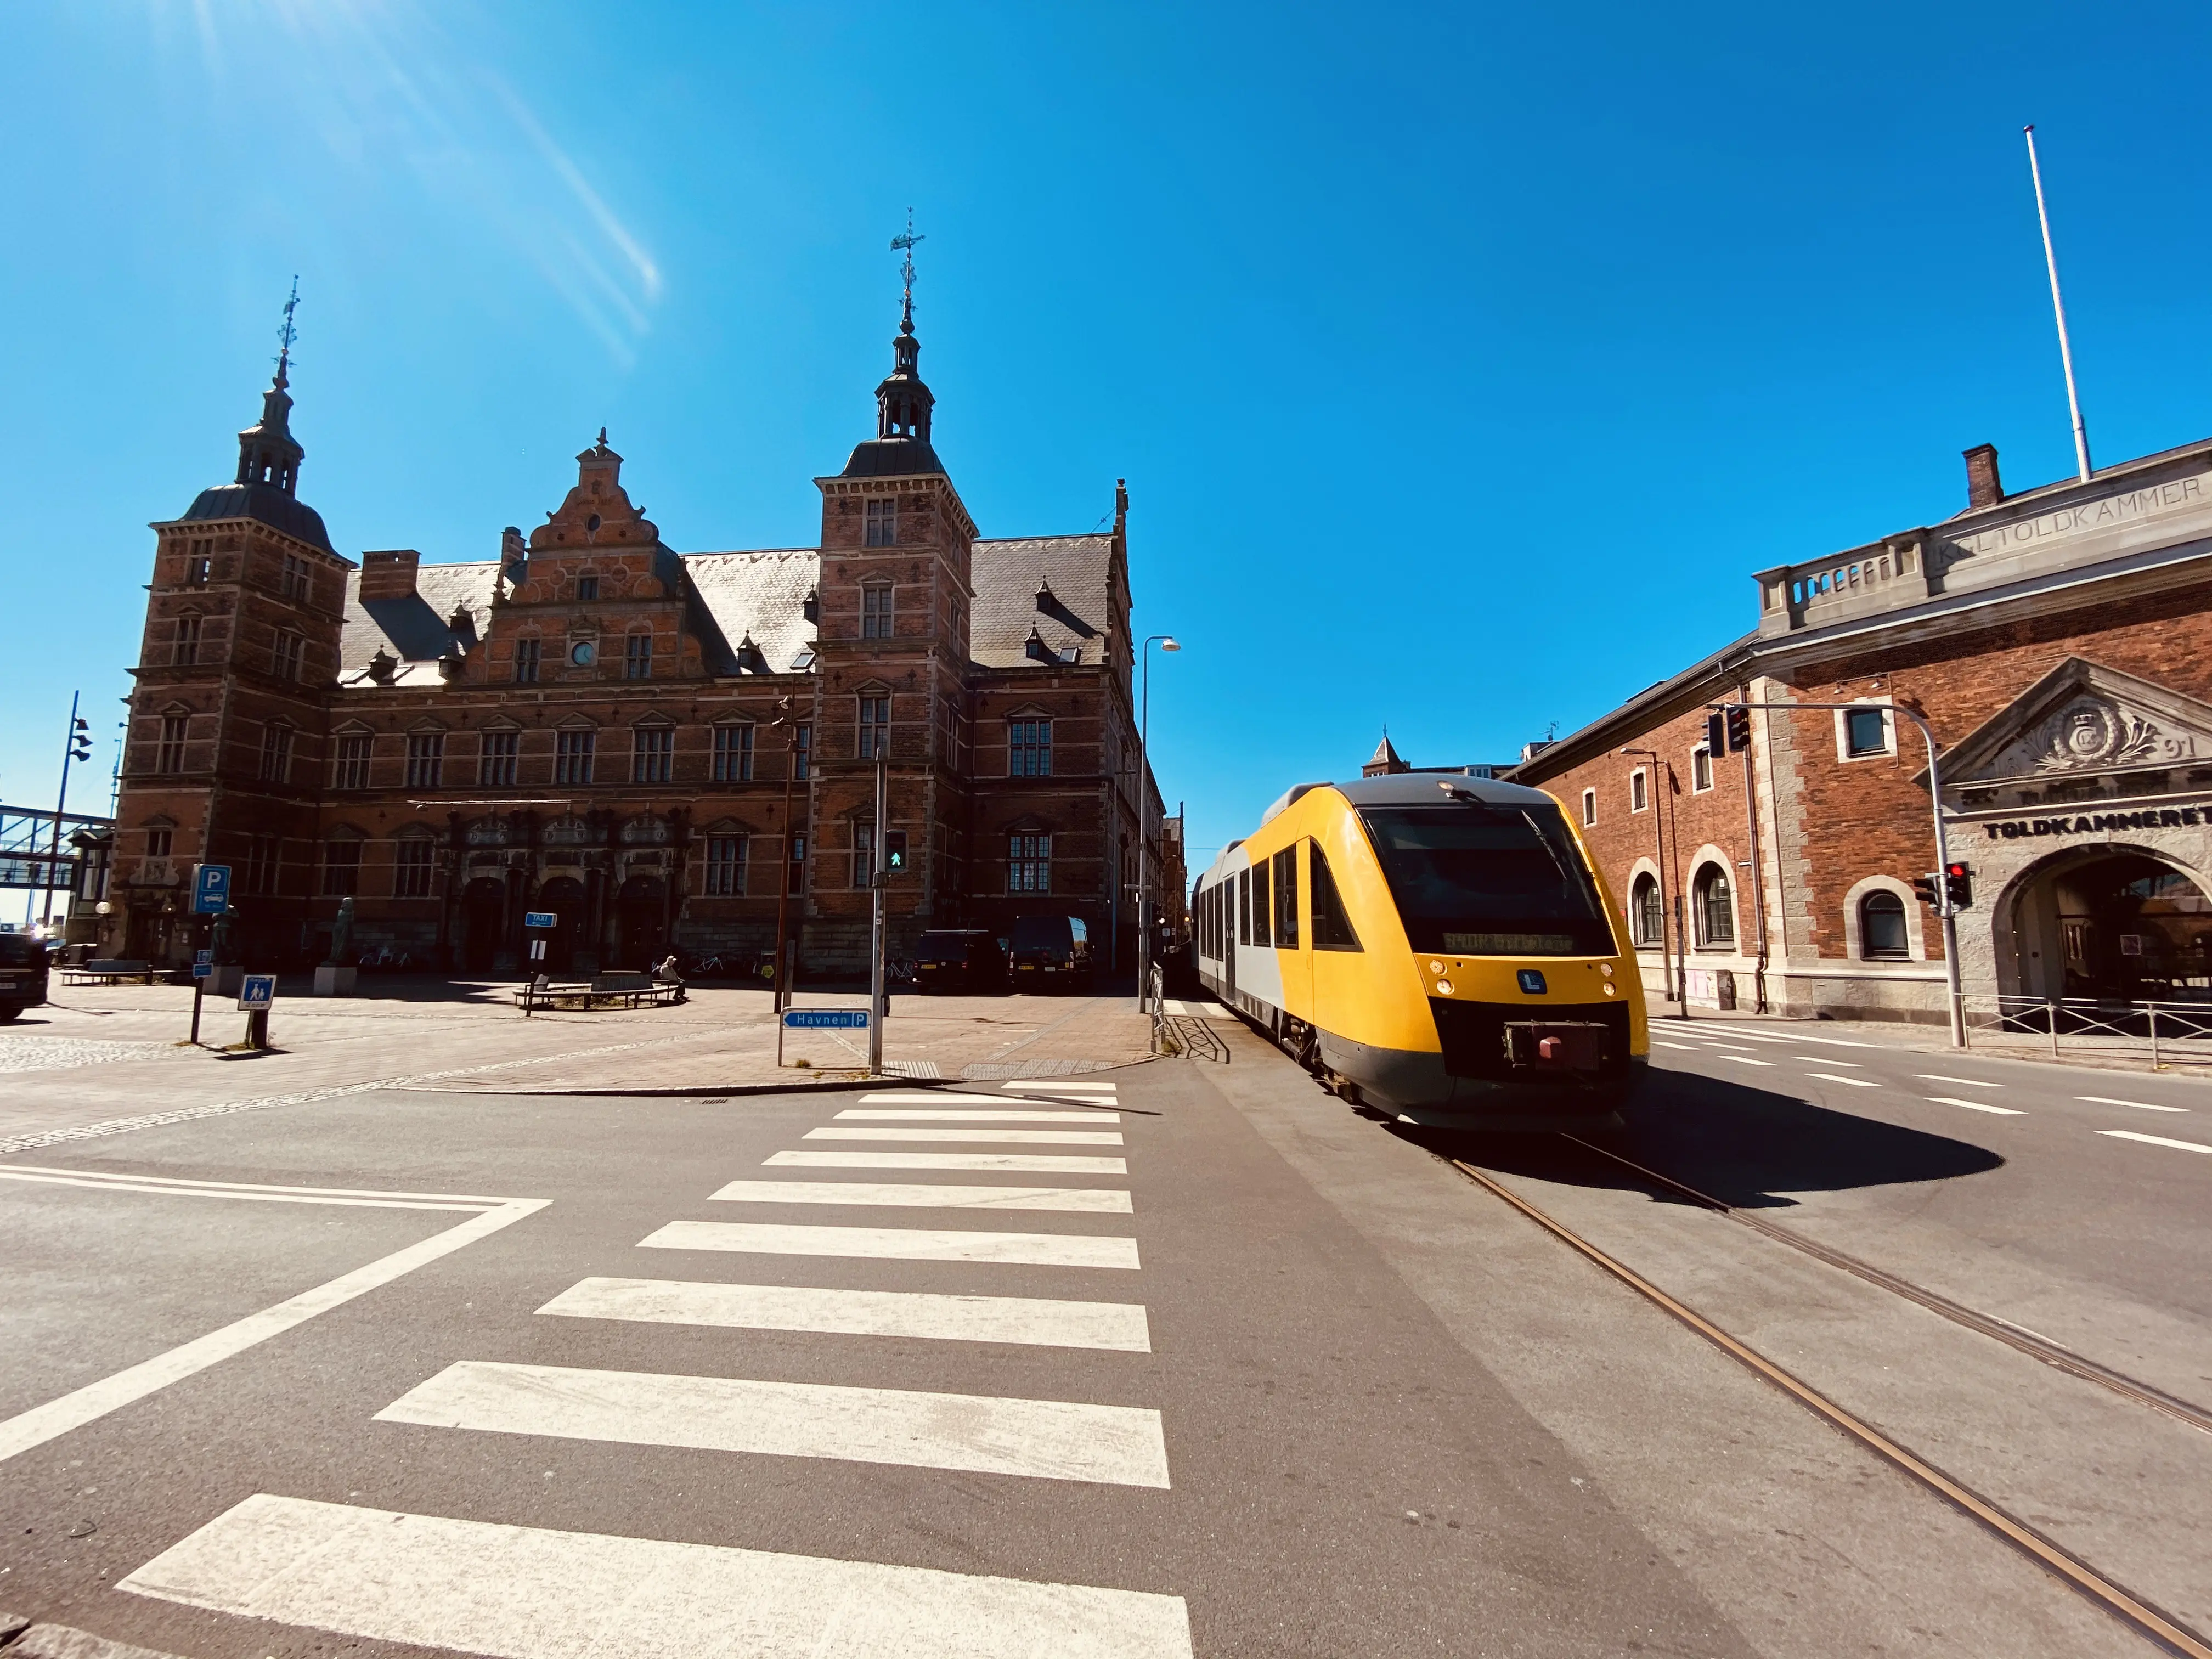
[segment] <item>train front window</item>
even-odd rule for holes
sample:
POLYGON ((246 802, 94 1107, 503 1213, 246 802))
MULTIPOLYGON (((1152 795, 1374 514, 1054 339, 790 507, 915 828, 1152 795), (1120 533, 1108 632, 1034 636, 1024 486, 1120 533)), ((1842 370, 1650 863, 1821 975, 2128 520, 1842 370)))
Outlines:
POLYGON ((1433 807, 1363 809, 1360 814, 1401 913, 1409 941, 1414 950, 1474 956, 1611 956, 1617 949, 1597 890, 1555 805, 1529 807, 1474 805, 1433 807))

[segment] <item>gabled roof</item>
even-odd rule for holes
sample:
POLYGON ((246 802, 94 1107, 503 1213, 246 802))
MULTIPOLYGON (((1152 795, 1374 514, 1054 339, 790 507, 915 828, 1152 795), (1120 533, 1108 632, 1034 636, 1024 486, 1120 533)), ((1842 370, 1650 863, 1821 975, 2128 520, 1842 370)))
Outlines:
POLYGON ((201 491, 179 522, 246 519, 259 521, 299 541, 334 552, 321 516, 313 508, 275 484, 256 482, 219 485, 201 491))
POLYGON ((976 541, 974 544, 971 573, 975 598, 970 625, 970 655, 978 665, 1013 669, 1037 665, 1026 647, 1033 629, 1060 659, 1096 665, 1103 660, 1115 617, 1113 597, 1114 536, 1103 532, 1085 535, 976 541), (1050 609, 1040 607, 1040 591, 1050 588, 1050 609))

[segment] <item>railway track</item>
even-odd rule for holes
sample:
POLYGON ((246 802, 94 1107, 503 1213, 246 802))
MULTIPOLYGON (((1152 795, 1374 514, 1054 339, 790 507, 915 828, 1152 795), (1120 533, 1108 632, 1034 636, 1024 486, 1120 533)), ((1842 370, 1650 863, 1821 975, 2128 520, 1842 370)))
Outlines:
MULTIPOLYGON (((2166 1653, 2185 1659, 2212 1659, 2212 1641, 2117 1582, 2017 1516, 1893 1439, 1724 1330, 1487 1173, 1462 1159, 1437 1153, 1443 1161, 1918 1484, 2166 1653)), ((2212 1413, 2094 1363, 2052 1341, 1970 1309, 1736 1208, 1575 1136, 1563 1137, 1667 1188, 2018 1350, 2202 1430, 2212 1432, 2212 1413)))

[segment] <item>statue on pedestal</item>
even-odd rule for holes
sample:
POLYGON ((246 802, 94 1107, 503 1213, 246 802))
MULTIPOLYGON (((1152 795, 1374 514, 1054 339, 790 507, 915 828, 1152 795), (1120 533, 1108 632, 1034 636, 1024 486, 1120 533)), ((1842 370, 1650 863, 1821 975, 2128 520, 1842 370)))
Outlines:
POLYGON ((354 898, 349 895, 342 899, 333 925, 330 953, 324 965, 333 966, 350 966, 354 920, 354 898))

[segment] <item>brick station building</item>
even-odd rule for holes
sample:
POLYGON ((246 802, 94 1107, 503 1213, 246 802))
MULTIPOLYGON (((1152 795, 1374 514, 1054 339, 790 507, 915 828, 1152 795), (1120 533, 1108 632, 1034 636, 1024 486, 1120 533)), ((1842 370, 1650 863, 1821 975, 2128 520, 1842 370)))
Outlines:
POLYGON ((1925 750, 1915 725, 1877 708, 1750 714, 1747 750, 1706 753, 1706 706, 1716 702, 1896 702, 1923 713, 1936 737, 1950 854, 1972 866, 1972 904, 1959 919, 1960 969, 1971 1016, 1986 1020, 2003 997, 2212 1001, 2212 441, 2206 441, 2008 496, 1991 447, 1966 452, 1968 503, 1960 514, 1824 559, 1759 571, 1757 629, 1552 745, 1533 745, 1513 776, 1550 791, 1579 817, 1625 905, 1653 998, 1686 996, 1691 1006, 1935 1022, 1946 1018, 1940 925, 1911 884, 1936 865, 1925 750))
POLYGON ((645 964, 665 952, 767 957, 785 894, 807 969, 850 972, 866 964, 877 755, 887 756, 889 850, 906 854, 888 890, 893 954, 933 925, 1006 928, 1019 914, 1073 914, 1127 958, 1140 823, 1159 872, 1163 819, 1133 720, 1126 492, 1118 486, 1109 533, 985 540, 932 446, 933 395, 921 380, 909 304, 878 395, 878 433, 823 478, 818 547, 678 553, 631 498, 605 433, 579 456, 576 482, 527 538, 508 527, 494 560, 428 565, 412 550, 341 555, 297 489, 301 459, 283 360, 258 423, 240 434, 238 472, 155 530, 154 570, 122 775, 108 952, 175 962, 204 940, 186 890, 195 863, 230 865, 242 955, 257 966, 321 960, 341 898, 355 898, 356 950, 471 973, 514 973, 525 957, 526 910, 556 914, 548 966, 568 974, 645 964))

